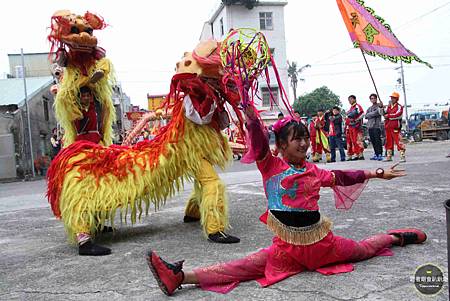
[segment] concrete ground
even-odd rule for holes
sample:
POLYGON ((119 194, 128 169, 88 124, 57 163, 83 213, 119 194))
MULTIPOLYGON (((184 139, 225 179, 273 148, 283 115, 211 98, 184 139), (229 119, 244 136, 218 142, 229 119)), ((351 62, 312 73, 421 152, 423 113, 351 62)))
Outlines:
MULTIPOLYGON (((100 238, 101 243, 113 249, 113 255, 102 257, 81 257, 77 255, 77 249, 67 243, 62 223, 54 218, 44 196, 46 181, 19 182, 0 184, 0 300, 164 300, 168 299, 159 289, 143 258, 147 250, 153 249, 169 260, 185 259, 185 268, 189 269, 241 257, 269 245, 272 235, 258 220, 259 215, 264 212, 266 203, 259 174, 254 165, 245 166, 236 161, 234 165, 221 175, 227 185, 229 196, 230 223, 234 228, 228 232, 241 237, 241 243, 232 245, 221 245, 208 242, 203 236, 199 224, 182 224, 184 206, 191 187, 186 185, 186 190, 167 202, 161 211, 152 213, 135 226, 120 224, 115 234, 108 234, 100 238)), ((358 240, 387 229, 411 226, 424 229, 429 237, 425 244, 393 249, 395 255, 391 257, 378 257, 355 264, 354 272, 326 277, 316 272, 304 272, 267 288, 261 288, 253 281, 242 284, 226 296, 187 286, 178 292, 170 300, 448 300, 447 283, 439 294, 431 298, 420 295, 410 280, 418 266, 430 262, 441 267, 447 276, 446 222, 443 201, 450 198, 450 159, 444 157, 450 150, 450 142, 426 142, 408 145, 408 162, 403 165, 409 176, 391 181, 372 180, 350 211, 336 211, 330 189, 322 189, 321 211, 334 220, 334 233, 358 240)), ((343 169, 373 169, 379 166, 387 168, 389 163, 366 161, 320 164, 322 168, 343 169)), ((372 154, 371 150, 366 150, 366 157, 372 154)))

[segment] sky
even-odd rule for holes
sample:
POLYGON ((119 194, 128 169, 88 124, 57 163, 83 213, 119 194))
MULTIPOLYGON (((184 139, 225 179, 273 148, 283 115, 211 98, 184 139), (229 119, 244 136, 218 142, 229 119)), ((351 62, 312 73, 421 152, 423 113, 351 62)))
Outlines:
MULTIPOLYGON (((0 76, 9 72, 7 53, 20 53, 20 47, 26 52, 48 52, 51 44, 45 39, 49 33, 50 17, 56 10, 65 9, 81 14, 88 10, 102 16, 110 26, 103 30, 95 32, 101 47, 105 48, 115 67, 116 77, 123 87, 124 92, 130 96, 132 103, 145 108, 147 103, 146 94, 164 94, 168 91, 175 64, 185 52, 193 49, 198 42, 204 21, 208 20, 221 1, 215 0, 203 0, 189 1, 177 0, 153 1, 59 0, 17 1, 2 1, 0 5, 0 25, 2 36, 0 47, 0 76)), ((356 95, 360 103, 367 108, 369 95, 375 91, 360 51, 353 48, 335 1, 291 1, 285 7, 287 58, 301 66, 307 64, 312 66, 300 75, 306 80, 298 84, 297 94, 301 95, 325 85, 341 98, 344 108, 348 108, 347 97, 351 94, 356 95)), ((404 65, 407 103, 416 106, 450 103, 450 1, 446 0, 365 0, 366 5, 374 9, 376 14, 384 18, 404 46, 435 67, 431 69, 422 64, 404 65)), ((397 83, 399 65, 387 62, 380 58, 367 56, 381 99, 386 102, 391 92, 398 91, 402 95, 401 102, 404 102, 403 93, 397 83)))

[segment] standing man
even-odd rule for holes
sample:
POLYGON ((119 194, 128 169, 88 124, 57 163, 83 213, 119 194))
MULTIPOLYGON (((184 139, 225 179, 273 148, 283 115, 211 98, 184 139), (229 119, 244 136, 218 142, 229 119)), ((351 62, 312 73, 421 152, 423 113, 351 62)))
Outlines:
POLYGON ((345 161, 345 154, 342 136, 342 117, 340 113, 341 112, 340 107, 336 106, 332 108, 332 114, 329 118, 329 133, 328 131, 331 153, 331 162, 336 162, 336 147, 338 147, 341 161, 345 161))
POLYGON ((394 146, 394 142, 397 146, 397 149, 400 153, 400 162, 406 162, 405 151, 406 150, 405 146, 401 141, 400 136, 401 126, 401 122, 403 114, 403 107, 398 103, 399 97, 399 93, 393 92, 390 97, 390 102, 388 106, 384 108, 383 113, 384 113, 385 123, 386 138, 385 149, 387 150, 387 154, 386 161, 392 161, 393 152, 394 146))
POLYGON ((364 149, 363 140, 363 131, 362 127, 364 115, 364 111, 361 106, 357 103, 356 96, 351 95, 347 98, 351 107, 347 112, 346 125, 348 129, 347 144, 348 148, 347 152, 348 156, 348 160, 364 160, 364 156, 363 153, 364 149))
POLYGON ((374 156, 369 160, 376 160, 380 161, 383 159, 382 154, 381 129, 381 123, 382 109, 383 105, 381 100, 379 104, 377 94, 370 94, 370 99, 372 106, 368 108, 365 117, 368 121, 367 120, 367 125, 371 142, 373 146, 374 152, 374 156))

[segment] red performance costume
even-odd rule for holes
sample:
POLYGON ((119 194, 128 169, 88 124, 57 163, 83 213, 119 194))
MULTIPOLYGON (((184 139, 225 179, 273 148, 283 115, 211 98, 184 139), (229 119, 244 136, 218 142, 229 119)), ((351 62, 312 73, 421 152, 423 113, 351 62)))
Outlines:
MULTIPOLYGON (((258 119, 247 121, 251 147, 254 152, 258 168, 262 175, 266 197, 268 201, 268 210, 259 218, 275 234, 272 245, 257 252, 240 259, 193 270, 201 288, 207 290, 226 294, 241 282, 252 280, 257 280, 263 288, 303 271, 317 271, 326 275, 353 271, 352 262, 364 260, 378 255, 389 256, 393 254, 389 249, 394 242, 394 235, 399 235, 400 239, 399 245, 423 242, 427 237, 422 231, 413 229, 392 230, 385 234, 377 234, 359 242, 332 234, 332 221, 318 211, 319 192, 321 187, 331 187, 335 192, 336 209, 349 209, 366 185, 369 174, 363 171, 333 171, 320 169, 314 164, 306 162, 301 167, 292 165, 280 158, 273 156, 270 151, 268 141, 258 119), (412 239, 401 238, 406 231, 413 235, 412 239)), ((163 291, 169 295, 181 284, 182 262, 178 262, 171 265, 163 262, 155 252, 151 252, 148 259, 150 267, 156 276, 163 291)))
MULTIPOLYGON (((99 143, 102 138, 101 127, 102 129, 102 111, 101 104, 94 98, 89 90, 84 93, 89 93, 89 102, 86 107, 86 108, 82 110, 83 118, 75 121, 74 122, 77 133, 75 139, 76 142, 82 140, 89 141, 95 143, 99 143)), ((81 87, 81 93, 83 94, 83 90, 86 87, 81 87)))
POLYGON ((364 110, 360 105, 355 102, 350 108, 347 112, 346 126, 347 130, 347 155, 349 156, 349 160, 352 160, 354 155, 356 157, 353 159, 364 159, 363 155, 364 147, 363 142, 362 120, 364 116, 364 110))
POLYGON ((314 132, 314 134, 311 138, 312 147, 313 155, 313 162, 320 162, 322 155, 323 151, 326 155, 326 159, 329 163, 331 159, 328 138, 328 133, 324 129, 326 122, 325 117, 323 114, 322 116, 317 116, 311 121, 310 130, 311 133, 311 128, 314 132))
POLYGON ((386 139, 385 148, 387 152, 387 156, 386 160, 391 161, 392 159, 394 144, 397 145, 397 150, 400 152, 401 160, 405 162, 405 145, 401 142, 400 135, 401 125, 401 121, 403 114, 403 107, 397 102, 399 97, 399 93, 393 92, 390 98, 396 98, 395 103, 390 104, 386 107, 384 111, 386 139))
MULTIPOLYGON (((317 136, 315 125, 315 121, 317 117, 313 117, 310 122, 308 128, 310 136, 311 144, 311 148, 313 156, 314 159, 315 157, 316 152, 319 152, 319 149, 320 145, 317 145, 316 140, 316 134, 317 136)), ((322 152, 321 148, 320 151, 321 152, 322 152)))

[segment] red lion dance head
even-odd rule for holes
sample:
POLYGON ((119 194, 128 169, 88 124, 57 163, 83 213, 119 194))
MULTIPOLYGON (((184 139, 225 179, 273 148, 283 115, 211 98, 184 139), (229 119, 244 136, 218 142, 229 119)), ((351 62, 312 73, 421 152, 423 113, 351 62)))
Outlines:
POLYGON ((51 53, 56 52, 55 62, 62 66, 73 65, 83 70, 105 56, 105 50, 97 46, 97 39, 93 34, 95 30, 103 30, 107 25, 103 18, 87 11, 83 16, 75 14, 67 10, 61 10, 54 13, 51 19, 51 32, 47 39, 51 42, 51 53))

